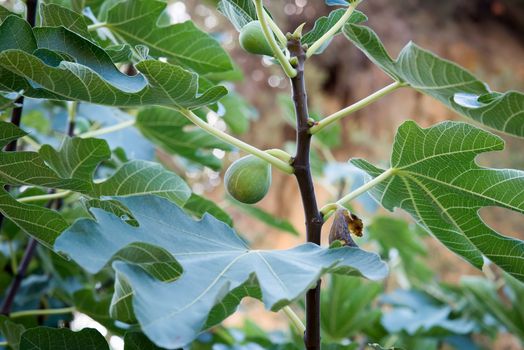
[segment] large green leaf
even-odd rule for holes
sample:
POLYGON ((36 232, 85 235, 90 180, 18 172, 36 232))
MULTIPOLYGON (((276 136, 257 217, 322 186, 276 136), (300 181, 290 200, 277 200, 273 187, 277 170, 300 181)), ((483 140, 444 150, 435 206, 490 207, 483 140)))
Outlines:
POLYGON ((217 170, 221 168, 221 161, 212 154, 213 149, 219 149, 227 151, 233 150, 232 146, 199 128, 190 128, 191 122, 179 112, 174 110, 160 107, 150 107, 140 111, 136 120, 136 125, 143 135, 160 146, 163 149, 170 153, 176 154, 193 161, 217 170))
POLYGON ((28 204, 20 202, 15 199, 6 191, 0 187, 0 213, 36 239, 45 246, 52 248, 54 241, 68 226, 67 222, 58 212, 41 206, 28 204))
POLYGON ((188 212, 193 214, 200 218, 206 213, 208 213, 216 218, 232 227, 233 221, 229 214, 221 208, 214 202, 196 194, 192 193, 190 198, 186 202, 184 205, 184 209, 188 212))
MULTIPOLYGON (((186 183, 175 174, 164 169, 161 165, 152 162, 136 160, 125 163, 109 178, 101 182, 92 180, 96 168, 101 161, 109 159, 111 152, 105 140, 90 138, 84 139, 75 137, 64 139, 59 150, 54 149, 48 145, 43 145, 38 152, 0 152, 0 182, 13 185, 28 185, 62 189, 76 191, 93 197, 108 196, 120 196, 150 194, 154 194, 165 197, 180 204, 184 203, 190 197, 190 190, 186 183)), ((10 123, 0 121, 0 147, 25 134, 22 130, 10 123)))
POLYGON ((20 345, 20 350, 99 350, 110 349, 105 339, 97 330, 89 328, 82 329, 82 331, 74 332, 66 328, 35 327, 27 330, 22 334, 20 345))
POLYGON ((149 53, 156 57, 165 57, 176 63, 189 68, 201 74, 228 71, 234 69, 228 55, 213 37, 197 28, 192 21, 165 26, 158 26, 158 20, 166 6, 166 2, 147 0, 131 0, 118 3, 109 10, 106 22, 109 29, 127 42, 133 45, 146 45, 149 49, 149 53))
MULTIPOLYGON (((97 139, 65 138, 59 151, 47 145, 42 146, 39 152, 0 152, 0 184, 36 186, 76 191, 93 198, 108 196, 133 196, 147 194, 154 194, 183 205, 192 193, 186 183, 178 176, 156 163, 138 160, 125 163, 104 181, 96 181, 92 178, 96 168, 100 162, 109 158, 111 153, 105 141, 97 139)), ((59 213, 43 207, 19 202, 4 190, 0 188, 0 212, 42 243, 51 247, 55 239, 68 225, 59 213)), ((0 148, 25 134, 22 130, 10 123, 0 121, 0 148)), ((121 207, 121 213, 126 212, 121 207)))
MULTIPOLYGON (((479 268, 483 265, 483 254, 505 270, 520 280, 524 280, 524 242, 519 240, 501 235, 485 225, 477 213, 482 207, 497 206, 524 213, 524 172, 510 169, 492 169, 480 167, 475 163, 475 157, 481 153, 503 149, 504 143, 502 139, 490 133, 464 123, 444 122, 424 130, 410 120, 401 125, 397 132, 391 158, 392 175, 372 189, 371 194, 387 209, 392 210, 396 207, 402 208, 411 214, 420 225, 432 233, 447 247, 479 268)), ((351 162, 374 178, 385 172, 363 160, 356 159, 351 162)))
MULTIPOLYGON (((285 251, 250 250, 242 239, 227 225, 206 214, 200 221, 195 221, 176 205, 164 199, 152 196, 122 198, 122 202, 131 212, 140 225, 134 228, 113 215, 98 209, 91 209, 96 220, 79 220, 59 237, 55 245, 56 250, 66 253, 91 273, 97 272, 109 262, 120 249, 134 242, 143 242, 162 247, 171 253, 183 267, 185 273, 173 283, 161 283, 142 269, 121 261, 113 261, 113 268, 128 281, 133 290, 133 304, 134 312, 145 334, 159 346, 170 348, 180 347, 189 343, 201 332, 213 307, 238 287, 255 277, 262 294, 262 300, 267 308, 275 311, 302 296, 318 279, 322 274, 329 272, 361 275, 373 279, 383 278, 388 269, 376 255, 354 248, 325 249, 313 244, 307 244, 285 251)), ((236 305, 245 294, 237 289, 236 305)))
POLYGON ((117 106, 168 105, 172 107, 194 108, 214 103, 228 92, 223 86, 212 87, 202 93, 198 87, 198 75, 180 67, 154 60, 144 60, 135 65, 140 73, 131 77, 120 72, 114 65, 109 55, 100 47, 63 27, 42 27, 31 29, 27 22, 15 16, 9 16, 0 26, 0 36, 2 40, 0 46, 0 89, 12 91, 24 91, 25 95, 37 98, 84 101, 99 104, 117 106))
POLYGON ((447 60, 441 58, 411 42, 404 47, 395 61, 390 57, 376 33, 368 27, 355 24, 347 24, 344 29, 344 34, 372 61, 395 80, 406 84, 417 90, 435 98, 453 110, 488 126, 518 136, 524 136, 524 94, 519 92, 511 91, 501 94, 493 94, 487 85, 480 81, 465 69, 447 60), (468 97, 469 102, 464 104, 464 97, 468 97))
POLYGON ((40 6, 40 14, 42 18, 42 26, 55 27, 63 26, 71 31, 80 35, 87 39, 92 39, 90 32, 88 30, 88 21, 86 17, 74 11, 56 4, 46 4, 42 3, 40 6))

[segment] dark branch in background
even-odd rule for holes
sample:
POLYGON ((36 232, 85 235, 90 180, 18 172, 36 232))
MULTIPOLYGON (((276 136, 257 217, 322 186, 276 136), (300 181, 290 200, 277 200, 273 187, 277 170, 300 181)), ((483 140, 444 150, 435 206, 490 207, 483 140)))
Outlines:
MULTIPOLYGON (((19 267, 13 281, 9 287, 1 307, 0 314, 6 315, 10 314, 13 303, 22 281, 25 275, 30 262, 36 250, 38 243, 34 238, 30 238, 19 267)), ((63 202, 62 198, 49 201, 46 205, 47 208, 51 208, 54 206, 56 210, 61 209, 63 202)), ((67 136, 71 137, 74 136, 74 128, 75 124, 73 119, 69 119, 67 126, 67 136)), ((50 193, 54 193, 54 189, 48 192, 50 193)))
MULTIPOLYGON (((11 118, 10 122, 17 126, 20 126, 23 108, 24 98, 23 96, 20 96, 15 102, 17 106, 12 111, 11 118)), ((37 0, 27 0, 27 8, 26 19, 31 26, 34 27, 36 19, 37 0)), ((14 140, 5 147, 5 152, 15 151, 17 147, 17 140, 14 140)), ((4 221, 4 216, 0 212, 0 230, 4 221)), ((5 185, 5 190, 9 192, 9 187, 5 185)))
MULTIPOLYGON (((309 132, 310 126, 304 76, 305 51, 299 40, 289 39, 288 46, 292 56, 297 56, 298 62, 296 67, 297 75, 291 79, 294 105, 296 114, 297 124, 297 135, 296 133, 297 151, 293 163, 294 173, 298 183, 302 199, 305 216, 305 221, 307 237, 307 241, 320 245, 321 234, 321 230, 323 223, 323 217, 318 210, 310 167, 310 153, 311 135, 309 132)), ((320 350, 320 280, 315 288, 308 291, 306 295, 306 330, 304 336, 304 342, 307 350, 320 350)))
MULTIPOLYGON (((13 280, 7 291, 1 307, 0 314, 7 315, 10 313, 17 293, 18 292, 31 260, 34 255, 38 243, 34 238, 30 238, 19 267, 13 280)), ((12 110, 11 122, 19 127, 23 110, 24 97, 20 97, 17 101, 18 106, 12 110)), ((37 5, 37 0, 27 0, 27 20, 33 28, 35 24, 37 5)), ((74 121, 70 120, 69 119, 67 127, 67 136, 73 136, 74 132, 74 121)), ((49 201, 45 207, 50 208, 54 206, 58 210, 62 205, 61 201, 49 201)), ((16 151, 17 145, 17 140, 15 140, 6 146, 6 151, 16 151)), ((3 221, 4 216, 0 214, 0 229, 3 221)), ((53 189, 50 193, 54 192, 53 189)))

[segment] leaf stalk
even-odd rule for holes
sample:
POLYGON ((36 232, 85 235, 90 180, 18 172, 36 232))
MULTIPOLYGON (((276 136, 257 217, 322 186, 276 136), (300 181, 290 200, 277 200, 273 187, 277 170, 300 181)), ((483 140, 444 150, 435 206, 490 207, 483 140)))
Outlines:
POLYGON ((344 206, 352 200, 364 193, 368 191, 375 186, 379 184, 395 174, 399 170, 395 168, 390 168, 381 174, 370 181, 359 187, 353 191, 341 198, 336 202, 327 204, 321 208, 320 212, 323 214, 324 220, 327 220, 334 212, 338 207, 344 206))
POLYGON ((86 133, 79 134, 78 137, 83 138, 89 138, 101 136, 107 134, 121 130, 132 126, 136 123, 135 119, 131 119, 114 125, 99 129, 85 132, 86 133))
POLYGON ((266 161, 285 173, 289 174, 293 174, 293 167, 289 164, 278 158, 270 154, 232 136, 212 126, 200 118, 191 111, 186 109, 176 109, 193 123, 214 136, 246 152, 262 159, 266 161))
POLYGON ((339 111, 334 113, 320 121, 309 130, 313 134, 317 133, 326 127, 347 116, 367 106, 388 94, 396 90, 401 87, 405 86, 405 84, 401 82, 394 82, 368 96, 353 104, 339 111))
POLYGON ((277 60, 278 60, 287 76, 291 78, 295 77, 298 74, 280 48, 276 41, 267 19, 268 18, 263 7, 262 0, 254 0, 255 5, 258 18, 262 28, 265 38, 270 46, 277 60))
POLYGON ((76 311, 76 307, 65 307, 67 308, 47 309, 26 310, 9 313, 9 317, 12 318, 18 318, 32 316, 54 315, 61 314, 67 314, 76 311))
POLYGON ((338 32, 351 16, 357 6, 361 1, 355 1, 350 4, 347 9, 343 16, 323 35, 308 48, 306 55, 307 58, 309 58, 315 54, 320 48, 323 44, 329 40, 338 32))
POLYGON ((88 26, 88 31, 94 31, 100 28, 106 27, 108 24, 105 22, 100 22, 96 23, 93 24, 89 25, 88 26))
POLYGON ((298 316, 292 309, 290 306, 285 306, 282 310, 283 312, 288 318, 291 322, 291 323, 298 332, 299 334, 303 334, 307 330, 306 329, 302 321, 298 316))
POLYGON ((74 192, 68 190, 66 191, 61 191, 59 192, 42 195, 38 195, 19 198, 16 200, 23 203, 31 202, 44 201, 56 199, 64 198, 68 196, 74 192))
POLYGON ((269 25, 273 32, 276 36, 279 42, 282 47, 286 47, 287 43, 287 39, 283 32, 282 32, 278 26, 271 18, 264 9, 265 18, 266 18, 269 25))

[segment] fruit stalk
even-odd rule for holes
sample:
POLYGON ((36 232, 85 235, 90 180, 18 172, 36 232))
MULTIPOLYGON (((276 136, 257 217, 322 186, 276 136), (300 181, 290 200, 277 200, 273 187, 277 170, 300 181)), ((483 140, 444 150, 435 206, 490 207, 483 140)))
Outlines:
MULTIPOLYGON (((307 95, 305 87, 304 68, 304 63, 306 59, 306 53, 298 38, 291 38, 288 42, 288 48, 292 55, 297 57, 296 76, 291 79, 293 100, 297 121, 297 131, 296 135, 297 149, 296 155, 292 164, 301 194, 305 217, 307 241, 315 244, 320 245, 321 234, 321 230, 323 223, 323 218, 318 209, 310 166, 310 152, 311 138, 307 99, 307 95)), ((320 280, 315 287, 307 292, 306 297, 306 330, 304 336, 304 341, 306 349, 311 350, 320 350, 320 280)))

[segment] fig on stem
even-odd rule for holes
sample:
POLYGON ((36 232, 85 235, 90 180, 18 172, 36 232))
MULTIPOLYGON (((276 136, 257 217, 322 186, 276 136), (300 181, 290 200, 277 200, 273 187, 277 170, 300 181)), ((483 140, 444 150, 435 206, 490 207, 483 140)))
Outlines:
POLYGON ((241 30, 239 38, 240 46, 246 51, 253 54, 262 55, 273 56, 273 52, 269 44, 265 38, 261 25, 259 21, 252 21, 244 26, 241 30))
POLYGON ((267 162, 259 158, 252 155, 248 155, 235 161, 227 170, 224 177, 224 180, 227 192, 234 198, 242 203, 253 204, 261 200, 267 193, 271 184, 271 165, 267 162))

